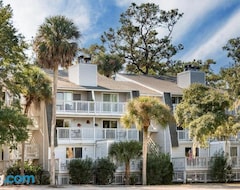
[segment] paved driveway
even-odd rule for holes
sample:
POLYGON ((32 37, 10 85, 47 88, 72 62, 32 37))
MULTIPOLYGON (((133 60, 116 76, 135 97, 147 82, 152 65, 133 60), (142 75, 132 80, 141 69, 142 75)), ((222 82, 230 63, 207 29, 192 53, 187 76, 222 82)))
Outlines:
POLYGON ((51 190, 216 190, 225 190, 229 189, 236 190, 240 190, 240 183, 234 183, 230 184, 187 184, 171 185, 151 186, 113 186, 115 185, 108 186, 104 186, 84 185, 71 185, 65 186, 53 187, 38 185, 31 185, 25 186, 25 185, 5 186, 0 186, 0 190, 46 190, 44 189, 51 190))

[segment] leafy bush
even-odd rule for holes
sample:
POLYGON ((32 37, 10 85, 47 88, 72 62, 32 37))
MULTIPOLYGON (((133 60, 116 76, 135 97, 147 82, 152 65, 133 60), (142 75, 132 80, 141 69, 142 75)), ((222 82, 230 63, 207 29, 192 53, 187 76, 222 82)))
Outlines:
POLYGON ((96 184, 103 185, 109 184, 113 182, 112 181, 114 177, 114 173, 116 169, 116 167, 113 162, 110 161, 109 158, 102 158, 97 160, 96 159, 94 166, 94 172, 96 179, 96 184))
POLYGON ((137 183, 138 179, 137 175, 135 174, 131 174, 130 179, 130 183, 128 184, 133 185, 135 185, 137 183))
POLYGON ((89 158, 85 159, 76 159, 71 161, 69 165, 69 173, 71 178, 71 182, 74 184, 87 184, 91 182, 93 174, 93 161, 89 158))
POLYGON ((222 152, 218 152, 211 158, 210 165, 210 172, 212 180, 219 182, 226 182, 231 180, 232 176, 232 169, 231 165, 228 164, 228 159, 226 155, 225 157, 223 150, 222 152))
MULTIPOLYGON (((27 175, 33 175, 35 178, 35 184, 40 184, 41 182, 41 176, 43 171, 41 167, 41 166, 33 164, 29 164, 26 162, 25 161, 24 168, 24 174, 27 175)), ((7 169, 7 175, 11 175, 15 176, 16 175, 20 175, 21 171, 20 173, 20 166, 17 162, 17 164, 15 164, 7 169)))
POLYGON ((169 184, 172 182, 173 172, 173 166, 170 160, 170 158, 169 154, 165 154, 161 153, 157 155, 152 154, 148 155, 147 164, 147 183, 152 185, 163 184, 169 184))

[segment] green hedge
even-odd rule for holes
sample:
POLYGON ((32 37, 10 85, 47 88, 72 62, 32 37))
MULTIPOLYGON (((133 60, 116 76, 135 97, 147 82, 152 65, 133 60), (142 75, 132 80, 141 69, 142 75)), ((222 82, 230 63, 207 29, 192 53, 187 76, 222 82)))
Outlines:
POLYGON ((150 185, 169 184, 172 182, 173 172, 173 166, 171 162, 170 157, 168 154, 163 154, 161 153, 157 155, 151 154, 148 155, 147 164, 147 183, 150 185))

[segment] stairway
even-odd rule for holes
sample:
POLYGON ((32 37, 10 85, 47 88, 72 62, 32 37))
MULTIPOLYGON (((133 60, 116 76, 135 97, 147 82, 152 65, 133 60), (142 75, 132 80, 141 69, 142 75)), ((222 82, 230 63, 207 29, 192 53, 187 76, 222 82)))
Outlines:
POLYGON ((153 141, 151 137, 148 137, 148 143, 147 141, 148 147, 148 153, 155 154, 153 155, 158 155, 160 152, 160 147, 153 141))

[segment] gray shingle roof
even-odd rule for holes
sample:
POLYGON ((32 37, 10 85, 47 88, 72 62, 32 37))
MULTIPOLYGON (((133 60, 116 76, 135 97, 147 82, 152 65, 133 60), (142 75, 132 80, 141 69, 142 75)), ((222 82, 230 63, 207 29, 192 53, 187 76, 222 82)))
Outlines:
MULTIPOLYGON (((59 71, 58 82, 58 89, 73 90, 94 90, 121 91, 131 91, 133 90, 140 91, 141 96, 142 95, 159 96, 160 94, 150 89, 134 83, 126 81, 117 81, 110 78, 108 78, 102 75, 98 74, 97 81, 98 86, 95 87, 91 86, 81 86, 71 82, 68 79, 68 74, 66 70, 61 70, 59 71)), ((53 72, 50 70, 44 70, 48 75, 52 77, 53 72)))
POLYGON ((177 86, 176 80, 177 79, 173 77, 157 76, 151 76, 141 75, 123 74, 117 74, 120 78, 124 78, 126 80, 131 81, 137 84, 144 86, 162 93, 166 92, 170 92, 171 94, 180 95, 182 94, 183 89, 177 86))

